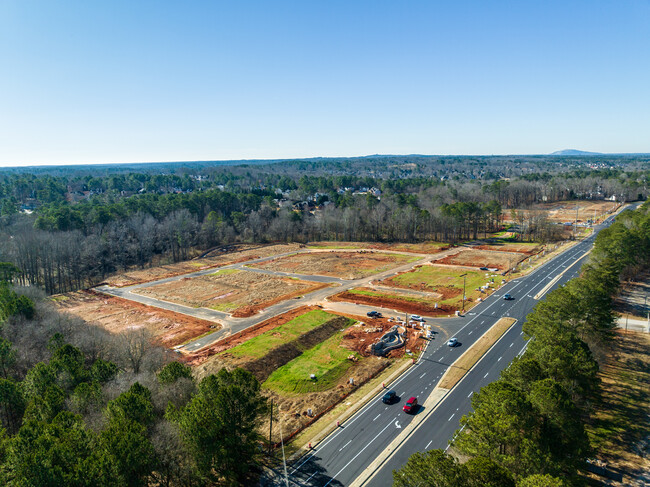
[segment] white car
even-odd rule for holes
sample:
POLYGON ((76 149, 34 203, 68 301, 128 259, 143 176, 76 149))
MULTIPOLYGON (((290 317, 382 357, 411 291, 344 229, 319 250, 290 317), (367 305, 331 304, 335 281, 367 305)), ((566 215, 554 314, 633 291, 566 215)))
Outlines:
POLYGON ((425 321, 421 316, 417 315, 411 315, 411 320, 417 321, 421 321, 419 322, 425 321))
POLYGON ((447 345, 450 347, 454 347, 458 345, 458 341, 457 338, 452 338, 448 340, 447 345))

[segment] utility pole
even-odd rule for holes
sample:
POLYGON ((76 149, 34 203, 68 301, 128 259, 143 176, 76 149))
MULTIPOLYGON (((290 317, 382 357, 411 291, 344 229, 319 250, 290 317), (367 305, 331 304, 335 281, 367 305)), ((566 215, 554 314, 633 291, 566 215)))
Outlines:
POLYGON ((467 273, 465 273, 458 277, 463 277, 463 290, 462 309, 462 313, 464 314, 465 309, 466 289, 466 279, 467 273))
POLYGON ((269 439, 269 456, 271 455, 272 451, 272 431, 273 411, 273 399, 271 399, 270 416, 270 420, 269 439))
POLYGON ((289 487, 289 483, 287 471, 286 460, 284 446, 283 441, 283 437, 282 424, 280 421, 280 429, 281 441, 283 460, 284 471, 285 481, 286 487, 289 487))

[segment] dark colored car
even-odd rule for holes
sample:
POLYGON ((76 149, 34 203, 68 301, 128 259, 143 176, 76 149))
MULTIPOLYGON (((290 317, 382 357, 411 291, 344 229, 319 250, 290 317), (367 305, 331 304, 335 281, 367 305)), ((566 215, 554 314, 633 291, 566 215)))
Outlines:
POLYGON ((417 398, 416 397, 412 397, 410 398, 409 398, 405 405, 403 407, 403 411, 407 413, 413 413, 417 410, 418 406, 417 398))
POLYGON ((386 392, 382 399, 382 402, 386 404, 391 404, 396 401, 398 397, 395 391, 391 390, 387 392, 386 392))
POLYGON ((489 270, 487 267, 480 267, 480 270, 486 271, 489 270))
POLYGON ((376 311, 371 311, 367 313, 367 316, 371 318, 378 318, 382 317, 382 314, 376 311))
POLYGON ((509 294, 505 294, 503 297, 504 300, 513 300, 514 298, 509 294))

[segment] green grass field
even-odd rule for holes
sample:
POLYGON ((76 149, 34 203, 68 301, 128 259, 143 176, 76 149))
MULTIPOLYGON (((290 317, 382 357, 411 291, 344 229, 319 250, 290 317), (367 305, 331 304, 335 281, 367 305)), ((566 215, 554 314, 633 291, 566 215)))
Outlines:
POLYGON ((222 269, 212 273, 208 274, 208 276, 215 276, 222 275, 235 274, 243 271, 236 269, 222 269))
POLYGON ((338 316, 321 310, 313 310, 295 318, 288 322, 278 327, 252 338, 241 344, 229 350, 228 353, 238 356, 254 358, 259 358, 264 356, 272 349, 282 344, 287 343, 297 338, 301 335, 321 325, 327 321, 338 316))
MULTIPOLYGON (((467 274, 465 278, 466 295, 469 300, 477 299, 482 294, 475 290, 488 282, 492 277, 486 278, 487 271, 472 271, 427 265, 418 268, 413 271, 404 273, 387 280, 386 283, 393 282, 401 287, 406 287, 418 290, 435 292, 437 287, 452 287, 458 289, 460 293, 458 296, 445 300, 441 300, 441 303, 452 304, 462 301, 463 279, 461 274, 467 274)), ((499 275, 494 276, 494 285, 497 286, 501 284, 503 277, 499 275)))
POLYGON ((263 387, 281 393, 303 394, 303 393, 323 391, 334 387, 339 380, 354 363, 346 358, 351 355, 361 358, 359 354, 340 346, 344 332, 339 332, 331 337, 305 352, 300 356, 278 369, 264 382, 263 387), (309 374, 315 374, 317 379, 312 381, 309 374))

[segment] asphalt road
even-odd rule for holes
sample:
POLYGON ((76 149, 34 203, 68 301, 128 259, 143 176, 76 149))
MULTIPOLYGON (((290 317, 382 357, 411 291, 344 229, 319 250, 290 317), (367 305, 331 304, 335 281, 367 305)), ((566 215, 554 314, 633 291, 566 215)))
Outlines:
MULTIPOLYGON (((459 425, 459 419, 471 409, 471 395, 483 386, 499 377, 500 372, 526 346, 521 329, 526 316, 539 301, 533 298, 558 276, 562 274, 547 292, 576 276, 596 236, 592 235, 559 255, 527 276, 511 281, 467 313, 464 324, 455 334, 461 345, 452 349, 439 339, 431 341, 417 364, 390 386, 400 395, 400 402, 388 406, 381 402, 381 393, 305 455, 288 466, 289 482, 295 485, 324 487, 349 485, 358 478, 363 480, 370 472, 366 470, 418 415, 428 415, 378 469, 365 485, 384 486, 392 484, 392 470, 403 465, 413 452, 434 448, 445 448, 459 425), (416 396, 421 404, 433 391, 441 376, 456 359, 499 319, 507 315, 518 320, 497 343, 451 392, 431 412, 422 407, 414 416, 402 413, 402 406, 409 397, 416 396), (509 301, 502 299, 506 292, 515 298, 509 301)), ((598 227, 597 231, 604 227, 607 223, 598 227)))
POLYGON ((372 281, 385 278, 410 269, 415 266, 424 264, 435 258, 440 258, 443 254, 412 254, 416 256, 421 255, 420 259, 371 276, 353 280, 325 276, 297 274, 247 267, 251 264, 259 263, 302 252, 332 252, 336 250, 299 250, 299 251, 270 256, 221 267, 208 269, 140 284, 117 288, 109 286, 97 286, 96 290, 103 293, 206 320, 221 323, 223 328, 188 343, 181 347, 185 351, 194 352, 234 333, 238 332, 295 308, 324 301, 327 297, 349 289, 366 285, 372 281), (282 277, 293 277, 301 280, 332 284, 334 285, 305 294, 301 299, 289 299, 268 307, 261 312, 247 318, 235 318, 227 313, 206 308, 195 308, 138 294, 136 290, 183 279, 212 274, 222 269, 235 269, 282 277))

